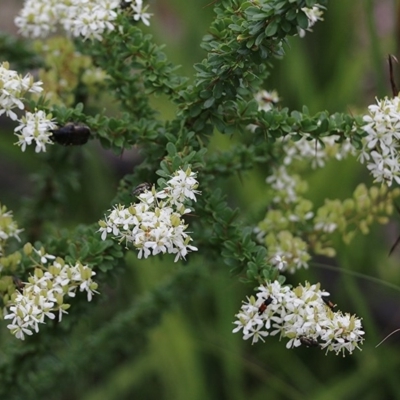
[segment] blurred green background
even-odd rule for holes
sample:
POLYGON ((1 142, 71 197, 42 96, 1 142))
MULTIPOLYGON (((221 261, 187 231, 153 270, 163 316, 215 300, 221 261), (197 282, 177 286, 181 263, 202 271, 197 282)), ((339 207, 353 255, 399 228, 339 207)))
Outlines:
MULTIPOLYGON (((122 331, 114 340, 117 354, 102 353, 93 355, 93 369, 74 369, 73 350, 83 337, 88 338, 100 327, 107 326, 108 319, 134 306, 180 269, 195 268, 202 261, 194 255, 188 265, 172 264, 166 259, 155 258, 139 262, 133 254, 126 257, 126 272, 112 277, 107 288, 100 288, 102 294, 91 304, 85 317, 68 340, 48 349, 47 369, 53 362, 70 363, 69 374, 62 380, 46 382, 49 391, 37 398, 99 400, 128 399, 209 400, 308 399, 318 400, 339 399, 400 399, 400 334, 392 336, 381 347, 375 347, 387 334, 400 327, 400 250, 388 258, 388 252, 400 232, 399 215, 394 215, 391 223, 384 227, 376 226, 368 237, 358 237, 348 248, 340 245, 337 260, 316 259, 310 269, 289 277, 288 282, 319 281, 342 311, 356 313, 363 318, 366 340, 362 350, 344 358, 313 349, 300 348, 289 350, 275 338, 266 338, 266 342, 253 345, 232 334, 234 315, 247 295, 252 294, 252 287, 238 282, 236 277, 231 277, 227 267, 216 262, 208 267, 208 274, 199 276, 181 303, 165 310, 144 341, 133 332, 122 331)), ((399 1, 379 0, 337 0, 331 2, 322 22, 315 24, 313 33, 290 40, 285 59, 273 61, 274 68, 264 88, 278 90, 284 106, 296 110, 307 104, 311 113, 319 111, 362 113, 375 97, 391 96, 388 74, 387 54, 400 55, 399 1)), ((71 187, 58 216, 60 226, 68 227, 97 221, 109 207, 120 178, 132 170, 139 159, 136 150, 117 155, 104 151, 94 142, 81 149, 73 149, 79 162, 78 186, 71 187)), ((182 66, 182 75, 193 76, 193 63, 201 61, 204 56, 199 44, 213 16, 210 0, 148 0, 153 16, 150 29, 157 43, 166 43, 165 51, 170 60, 182 66)), ((35 190, 34 172, 46 168, 43 157, 34 154, 33 148, 22 154, 16 146, 11 124, 1 118, 0 135, 0 201, 13 210, 20 225, 24 226, 24 205, 35 190)), ((320 205, 324 198, 344 198, 349 196, 360 181, 371 182, 363 168, 351 160, 343 163, 333 162, 326 169, 309 174, 310 184, 309 198, 320 205)), ((243 219, 262 216, 265 177, 261 170, 230 179, 222 186, 231 204, 241 207, 243 219)), ((1 0, 0 29, 15 34, 11 23, 21 1, 1 0)), ((25 346, 11 336, 2 322, 0 329, 0 357, 10 347, 25 346)), ((159 97, 152 100, 163 118, 172 118, 175 107, 159 97)), ((230 139, 218 134, 212 141, 212 147, 220 149, 229 145, 230 139)), ((37 374, 22 358, 19 382, 24 382, 24 374, 37 374)), ((400 67, 396 65, 396 76, 400 84, 400 67)))

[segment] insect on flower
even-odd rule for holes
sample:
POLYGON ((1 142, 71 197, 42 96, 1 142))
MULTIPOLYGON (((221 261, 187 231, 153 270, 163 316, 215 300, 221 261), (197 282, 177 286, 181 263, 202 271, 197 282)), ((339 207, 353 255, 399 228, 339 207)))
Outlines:
POLYGON ((65 146, 76 145, 81 145, 86 144, 90 136, 90 129, 85 125, 79 123, 69 122, 64 126, 58 129, 52 131, 53 135, 51 137, 52 140, 57 143, 65 146))
POLYGON ((336 304, 335 304, 330 300, 328 298, 322 297, 322 299, 327 306, 332 310, 336 307, 336 304))
POLYGON ((259 308, 258 313, 260 315, 266 310, 268 305, 272 303, 273 300, 272 297, 269 296, 261 305, 259 308))
POLYGON ((125 1, 126 0, 121 0, 120 3, 120 7, 121 9, 125 9, 129 7, 130 5, 131 4, 125 1))
POLYGON ((13 278, 13 282, 17 290, 21 291, 21 293, 25 285, 20 278, 14 275, 13 274, 12 280, 13 278))
POLYGON ((146 182, 142 183, 137 186, 132 190, 132 194, 133 196, 137 196, 147 191, 151 190, 152 186, 150 183, 146 182))
POLYGON ((320 345, 317 340, 303 336, 300 336, 299 339, 301 343, 307 347, 320 347, 320 345))

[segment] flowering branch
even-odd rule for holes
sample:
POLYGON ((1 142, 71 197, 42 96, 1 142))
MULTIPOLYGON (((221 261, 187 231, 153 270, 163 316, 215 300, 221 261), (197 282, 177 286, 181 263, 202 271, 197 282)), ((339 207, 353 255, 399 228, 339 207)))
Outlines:
MULTIPOLYGON (((63 199, 63 184, 69 180, 73 186, 77 166, 67 162, 72 151, 57 145, 82 146, 92 139, 117 152, 137 146, 143 158, 134 171, 123 178, 112 203, 113 207, 99 223, 74 228, 67 233, 58 229, 35 229, 41 243, 11 252, 5 244, 22 233, 4 207, 0 215, 0 291, 4 317, 12 334, 23 340, 58 315, 59 323, 70 308, 67 299, 82 291, 90 302, 100 284, 107 286, 110 271, 126 267, 122 257, 133 248, 138 259, 165 254, 175 254, 175 261, 201 259, 206 267, 216 260, 246 281, 258 284, 256 297, 250 295, 237 315, 235 332, 242 331, 244 340, 263 341, 264 337, 277 335, 288 340, 287 347, 317 347, 339 354, 351 353, 362 345, 364 333, 360 318, 333 310, 319 284, 285 287, 283 274, 310 265, 313 254, 335 255, 332 234, 339 233, 347 244, 358 230, 366 234, 374 221, 386 223, 400 191, 387 188, 400 182, 398 146, 400 121, 398 98, 378 100, 365 116, 323 112, 311 116, 305 106, 301 112, 280 108, 278 93, 259 90, 269 73, 269 60, 283 56, 286 38, 297 35, 302 36, 321 20, 327 1, 253 0, 249 1, 223 0, 215 4, 216 16, 201 46, 207 53, 203 61, 195 65, 196 73, 193 82, 177 74, 177 68, 142 29, 149 25, 152 15, 142 0, 68 1, 27 1, 15 21, 21 33, 32 38, 43 38, 61 28, 69 38, 52 38, 36 48, 47 68, 40 70, 36 82, 30 74, 23 76, 4 62, 0 67, 0 113, 19 123, 14 130, 22 151, 35 144, 35 153, 46 152, 42 159, 46 172, 38 173, 41 195, 31 213, 43 221, 52 220, 54 201, 63 199), (353 157, 366 164, 376 182, 387 185, 379 187, 359 185, 350 199, 328 200, 318 208, 306 197, 307 183, 300 174, 304 165, 323 168, 328 162, 353 157), (257 223, 230 206, 220 185, 226 178, 257 167, 265 170, 265 217, 257 223), (153 94, 161 94, 178 108, 174 119, 166 121, 159 117, 149 98, 153 94), (215 131, 234 136, 232 148, 224 153, 209 147, 210 138, 215 131), (111 111, 88 107, 88 98, 99 96, 105 91, 119 111, 109 117, 111 111), (187 256, 196 250, 197 257, 187 256)), ((93 345, 97 351, 116 329, 129 324, 125 315, 123 324, 116 318, 93 345)))

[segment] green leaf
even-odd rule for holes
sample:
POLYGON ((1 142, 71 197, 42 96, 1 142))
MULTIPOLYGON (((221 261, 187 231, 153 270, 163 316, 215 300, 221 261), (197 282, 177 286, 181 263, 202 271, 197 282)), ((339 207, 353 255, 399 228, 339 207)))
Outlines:
POLYGON ((82 246, 79 253, 80 258, 83 259, 87 257, 89 253, 89 244, 85 241, 82 246))
POLYGON ((165 171, 161 170, 157 170, 156 173, 157 175, 165 178, 169 177, 169 173, 168 175, 165 171))
POLYGON ((78 259, 77 254, 77 249, 75 243, 69 243, 68 248, 68 252, 71 257, 75 260, 77 260, 78 259))
POLYGON ((297 13, 297 18, 296 18, 298 26, 303 29, 306 30, 308 27, 309 21, 307 16, 306 15, 303 11, 299 11, 298 15, 297 13))
POLYGON ((214 104, 215 100, 215 98, 213 97, 211 97, 205 101, 203 105, 203 106, 205 109, 209 108, 214 104))
POLYGON ((168 153, 171 157, 174 156, 177 152, 176 146, 171 142, 168 142, 166 146, 167 151, 168 153))
POLYGON ((232 31, 238 32, 242 31, 242 30, 241 26, 234 24, 230 24, 229 27, 232 31))
POLYGON ((266 29, 265 30, 265 35, 268 37, 274 36, 277 32, 278 28, 278 25, 276 21, 271 21, 268 25, 266 29))

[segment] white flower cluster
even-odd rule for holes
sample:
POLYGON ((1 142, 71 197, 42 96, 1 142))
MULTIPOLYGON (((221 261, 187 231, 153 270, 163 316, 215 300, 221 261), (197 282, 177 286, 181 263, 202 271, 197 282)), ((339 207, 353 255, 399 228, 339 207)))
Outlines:
MULTIPOLYGON (((7 211, 7 207, 0 204, 0 258, 3 254, 4 246, 6 241, 10 238, 14 238, 20 241, 19 234, 24 229, 18 229, 18 225, 14 220, 12 211, 7 211)), ((0 272, 1 270, 1 264, 0 266, 0 272)))
MULTIPOLYGON (((81 36, 85 39, 91 39, 102 40, 103 34, 111 31, 115 29, 114 24, 121 6, 121 0, 25 0, 23 8, 19 14, 15 19, 15 23, 19 29, 20 33, 25 36, 34 38, 45 37, 56 30, 57 24, 60 24, 67 33, 75 37, 81 36)), ((128 0, 133 12, 133 17, 136 22, 140 20, 147 25, 149 25, 150 14, 146 13, 147 7, 143 7, 143 0, 128 0)))
POLYGON ((308 262, 311 258, 308 249, 307 243, 301 238, 292 233, 296 224, 306 225, 314 216, 312 209, 312 203, 302 198, 302 194, 306 192, 308 188, 307 183, 298 176, 289 174, 287 167, 282 165, 278 168, 274 169, 272 174, 265 180, 272 190, 273 195, 272 202, 276 204, 278 209, 269 209, 264 219, 255 230, 259 242, 265 244, 268 250, 268 259, 274 260, 278 257, 285 261, 280 268, 283 271, 288 271, 293 273, 298 269, 308 267, 308 262))
POLYGON ((56 129, 57 125, 51 120, 51 115, 47 115, 43 110, 39 110, 34 113, 28 112, 19 120, 20 124, 14 131, 19 140, 15 143, 20 146, 22 151, 25 151, 27 145, 31 145, 33 142, 36 143, 35 152, 46 151, 46 144, 54 144, 50 137, 53 135, 52 130, 56 129))
POLYGON ((335 135, 322 138, 323 145, 315 140, 309 141, 305 135, 299 140, 293 140, 294 132, 282 138, 283 145, 282 152, 284 155, 283 165, 278 168, 274 168, 271 175, 266 178, 266 182, 271 185, 276 193, 273 201, 277 203, 282 201, 288 203, 293 203, 297 201, 298 195, 305 192, 307 188, 306 182, 301 179, 298 175, 292 175, 289 167, 295 162, 305 162, 307 166, 311 164, 313 168, 325 166, 326 162, 332 159, 340 160, 344 159, 349 155, 356 155, 356 150, 348 139, 341 143, 338 143, 339 136, 335 135))
POLYGON ((376 182, 383 182, 391 186, 394 179, 400 185, 400 157, 399 153, 400 141, 400 98, 397 96, 391 99, 386 97, 382 100, 376 99, 377 103, 368 107, 369 114, 363 117, 364 122, 363 129, 367 135, 363 139, 363 147, 360 153, 359 159, 361 163, 365 162, 376 182))
MULTIPOLYGON (((270 232, 263 239, 268 251, 268 259, 271 260, 271 264, 277 266, 282 272, 286 271, 290 273, 293 273, 302 268, 307 269, 311 256, 309 253, 309 246, 301 237, 293 235, 289 230, 281 230, 278 232, 270 232), (277 262, 276 260, 281 260, 281 262, 277 262)), ((265 232, 260 232, 260 237, 263 233, 265 236, 265 232)))
POLYGON ((140 202, 132 205, 127 208, 121 205, 116 206, 104 220, 99 221, 101 236, 104 241, 109 233, 121 242, 131 243, 138 251, 138 258, 164 253, 176 254, 175 261, 185 257, 188 251, 197 251, 196 247, 189 245, 192 239, 185 231, 187 227, 182 216, 192 211, 183 204, 188 199, 196 201, 198 183, 195 173, 188 169, 186 171, 178 170, 167 183, 165 188, 157 192, 154 187, 150 190, 145 189, 143 193, 138 195, 140 202))
POLYGON ((346 350, 351 353, 362 344, 364 332, 359 318, 353 315, 332 311, 333 305, 328 301, 322 299, 330 294, 320 290, 319 284, 311 285, 307 282, 304 286, 300 285, 293 289, 288 286, 283 286, 277 281, 273 281, 259 287, 256 297, 252 296, 243 304, 240 311, 236 316, 234 332, 242 331, 244 341, 251 338, 253 344, 260 340, 264 341, 264 337, 279 335, 288 339, 286 347, 291 348, 303 345, 310 347, 317 347, 345 355, 346 350))
POLYGON ((24 341, 25 335, 32 335, 34 330, 37 334, 39 330, 39 324, 45 323, 45 318, 55 319, 57 312, 59 323, 62 319, 62 315, 67 313, 70 304, 64 302, 64 296, 74 297, 77 290, 87 292, 87 300, 91 301, 93 294, 98 293, 96 290, 98 286, 91 278, 96 274, 87 266, 83 265, 79 262, 74 265, 65 264, 63 259, 44 253, 44 249, 39 250, 33 249, 40 255, 42 263, 50 262, 50 266, 35 269, 34 275, 30 276, 28 280, 24 285, 21 292, 17 291, 12 302, 6 306, 10 311, 3 318, 12 320, 7 327, 15 337, 24 341))
POLYGON ((0 115, 5 114, 13 120, 17 120, 20 124, 15 129, 15 133, 19 139, 16 144, 21 146, 22 151, 25 151, 26 146, 36 142, 36 152, 46 151, 46 144, 52 144, 50 138, 52 134, 50 131, 56 127, 51 118, 51 116, 42 111, 37 111, 34 113, 28 112, 19 119, 13 109, 17 108, 21 110, 25 110, 24 97, 27 93, 41 93, 43 89, 41 81, 34 82, 32 77, 29 73, 23 77, 13 70, 10 70, 9 63, 3 62, 0 66, 0 115))
POLYGON ((270 92, 265 90, 260 90, 262 91, 257 92, 255 96, 255 100, 256 100, 259 106, 259 110, 269 111, 270 110, 280 101, 278 94, 276 90, 274 90, 270 92))
MULTIPOLYGON (((320 167, 324 167, 327 161, 331 159, 341 160, 345 158, 349 155, 355 155, 356 151, 349 139, 339 142, 340 137, 337 135, 333 135, 321 138, 320 142, 312 139, 310 135, 304 134, 299 140, 296 133, 293 132, 281 138, 283 145, 282 151, 284 155, 284 165, 288 166, 295 161, 306 161, 308 166, 310 160, 313 168, 320 167)), ((273 108, 280 100, 276 90, 270 91, 262 90, 255 94, 255 100, 257 101, 259 110, 263 110, 267 112, 273 108)), ((254 131, 257 125, 250 124, 249 130, 254 131)), ((287 175, 287 173, 283 173, 281 168, 280 174, 287 175)))
POLYGON ((348 138, 339 144, 339 135, 333 135, 321 138, 322 144, 315 140, 309 140, 305 135, 299 140, 293 140, 294 133, 286 136, 282 140, 284 144, 283 151, 285 155, 284 160, 284 165, 290 165, 295 161, 310 160, 313 168, 324 167, 327 161, 331 159, 341 160, 350 155, 356 155, 356 150, 348 138))
MULTIPOLYGON (((258 104, 258 110, 262 110, 266 112, 267 112, 274 108, 274 107, 280 100, 280 99, 276 90, 271 91, 271 92, 265 90, 261 90, 255 94, 254 97, 258 104)), ((252 132, 256 131, 257 125, 253 124, 249 124, 247 127, 247 129, 252 132)))
MULTIPOLYGON (((310 227, 310 221, 314 218, 313 205, 309 200, 304 199, 303 195, 308 189, 308 183, 292 171, 299 171, 303 167, 308 168, 311 164, 313 168, 325 166, 326 162, 332 159, 340 160, 357 153, 348 139, 339 144, 339 135, 321 138, 322 143, 310 139, 310 135, 305 135, 298 141, 297 134, 293 132, 281 138, 283 159, 283 165, 272 169, 272 173, 265 180, 271 190, 274 207, 267 211, 267 215, 255 230, 258 241, 266 245, 268 252, 268 259, 273 260, 279 257, 285 261, 280 270, 294 272, 300 268, 307 268, 310 257, 308 244, 300 237, 299 232, 304 232, 304 226, 310 227)), ((263 109, 262 98, 275 99, 267 104, 271 105, 280 99, 275 91, 271 93, 259 93, 256 97, 259 104, 259 110, 263 109)), ((321 222, 323 218, 320 212, 314 224, 315 231, 322 230, 321 222)), ((329 233, 337 227, 329 224, 329 233)), ((249 129, 253 130, 257 127, 250 124, 249 129)), ((326 253, 332 249, 323 249, 326 253)), ((323 225, 325 232, 328 226, 323 225)), ((264 111, 269 111, 271 106, 264 111)))
POLYGON ((28 92, 33 93, 39 93, 43 90, 41 86, 43 82, 34 82, 32 77, 29 73, 23 77, 13 70, 10 70, 8 61, 0 64, 0 115, 5 114, 13 120, 17 119, 16 113, 11 110, 17 108, 23 111, 25 107, 23 101, 24 97, 28 92))
POLYGON ((324 167, 327 161, 331 159, 335 159, 340 160, 344 159, 349 155, 356 155, 356 150, 347 138, 343 143, 338 143, 339 136, 335 135, 322 138, 323 146, 314 140, 310 141, 305 136, 296 141, 292 139, 294 134, 290 134, 282 139, 283 145, 282 151, 284 155, 283 165, 273 169, 272 174, 265 179, 274 191, 274 203, 294 203, 298 201, 298 196, 307 191, 307 183, 298 176, 292 174, 289 167, 295 162, 306 162, 307 167, 310 163, 313 168, 320 167, 324 167))
POLYGON ((275 168, 272 174, 266 178, 266 183, 269 184, 274 193, 273 201, 276 203, 284 202, 285 203, 295 203, 298 199, 298 195, 306 191, 308 185, 297 175, 293 175, 289 174, 285 166, 280 166, 279 168, 275 168))
MULTIPOLYGON (((302 10, 306 15, 308 19, 308 26, 306 30, 308 31, 312 31, 312 26, 319 20, 323 20, 322 16, 324 12, 320 9, 324 9, 324 7, 318 4, 317 4, 311 8, 305 7, 301 8, 301 12, 302 10)), ((304 37, 306 33, 304 29, 298 28, 298 32, 300 37, 304 37)))

